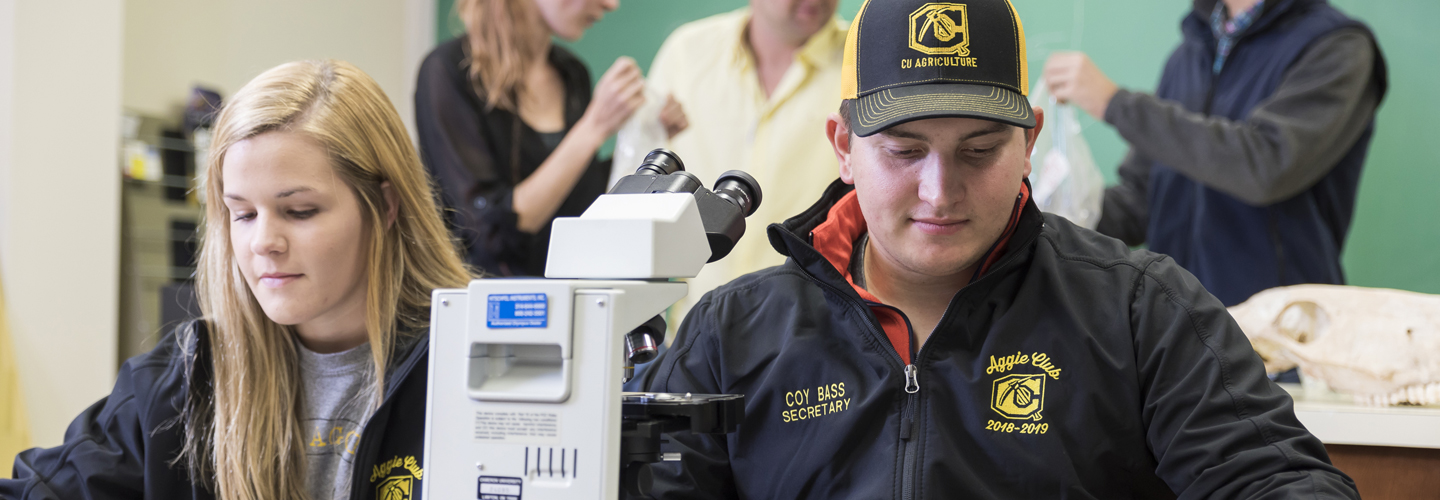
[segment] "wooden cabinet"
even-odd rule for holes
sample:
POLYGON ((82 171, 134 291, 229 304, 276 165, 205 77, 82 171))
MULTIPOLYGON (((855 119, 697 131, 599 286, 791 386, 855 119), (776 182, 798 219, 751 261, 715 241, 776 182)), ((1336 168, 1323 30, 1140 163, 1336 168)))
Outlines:
POLYGON ((1388 500, 1440 499, 1440 407, 1428 406, 1367 407, 1355 405, 1349 397, 1322 390, 1307 389, 1291 384, 1281 384, 1295 399, 1296 414, 1303 425, 1324 442, 1333 464, 1354 479, 1364 500, 1388 500))

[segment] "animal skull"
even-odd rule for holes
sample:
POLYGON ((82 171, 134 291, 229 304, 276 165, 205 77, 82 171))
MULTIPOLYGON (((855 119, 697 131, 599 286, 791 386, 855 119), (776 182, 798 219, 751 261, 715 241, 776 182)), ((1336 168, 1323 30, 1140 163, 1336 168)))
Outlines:
POLYGON ((1336 391, 1353 395, 1358 403, 1373 405, 1415 404, 1440 404, 1440 296, 1395 290, 1329 285, 1296 285, 1265 290, 1229 310, 1265 363, 1267 371, 1273 373, 1287 370, 1298 365, 1304 376, 1321 379, 1336 391))

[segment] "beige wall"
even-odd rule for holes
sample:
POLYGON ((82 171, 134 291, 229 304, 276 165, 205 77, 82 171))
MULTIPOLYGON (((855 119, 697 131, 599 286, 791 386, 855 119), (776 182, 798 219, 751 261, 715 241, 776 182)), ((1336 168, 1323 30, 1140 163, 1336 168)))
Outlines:
POLYGON ((413 85, 419 62, 433 39, 433 0, 127 0, 125 10, 123 105, 127 108, 170 121, 177 118, 192 85, 200 82, 217 89, 227 98, 260 72, 284 62, 303 59, 329 58, 347 60, 364 70, 381 85, 409 126, 413 121, 413 85))
POLYGON ((119 174, 116 149, 119 133, 122 21, 123 2, 112 0, 0 0, 0 103, 0 263, 9 321, 34 445, 58 445, 69 420, 109 391, 115 377, 118 277, 119 174))

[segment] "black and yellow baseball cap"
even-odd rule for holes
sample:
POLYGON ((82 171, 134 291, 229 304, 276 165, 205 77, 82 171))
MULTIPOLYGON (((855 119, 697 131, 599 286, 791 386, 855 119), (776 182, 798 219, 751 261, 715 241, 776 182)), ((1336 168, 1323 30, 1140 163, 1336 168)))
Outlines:
POLYGON ((1009 0, 972 0, 960 3, 941 3, 918 0, 866 0, 853 21, 846 40, 842 70, 842 98, 854 100, 851 107, 851 123, 855 134, 865 137, 903 122, 936 117, 962 117, 992 120, 1032 129, 1036 123, 1028 98, 1028 80, 1024 33, 1019 16, 1009 0))

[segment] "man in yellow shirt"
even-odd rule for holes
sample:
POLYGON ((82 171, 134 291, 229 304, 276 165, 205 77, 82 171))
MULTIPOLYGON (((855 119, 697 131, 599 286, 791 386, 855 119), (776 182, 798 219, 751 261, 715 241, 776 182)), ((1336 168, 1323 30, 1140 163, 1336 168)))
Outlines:
POLYGON ((823 131, 826 120, 839 100, 841 59, 848 23, 835 17, 837 0, 752 0, 749 7, 691 22, 676 29, 663 44, 650 68, 649 83, 662 95, 671 94, 684 108, 691 126, 671 139, 670 148, 680 155, 689 171, 710 183, 726 170, 741 169, 755 177, 767 194, 757 212, 748 218, 748 233, 726 259, 707 265, 699 276, 691 280, 689 296, 672 318, 678 320, 702 294, 743 274, 783 263, 785 258, 770 248, 764 228, 802 211, 823 192, 837 174, 836 160, 823 131))

